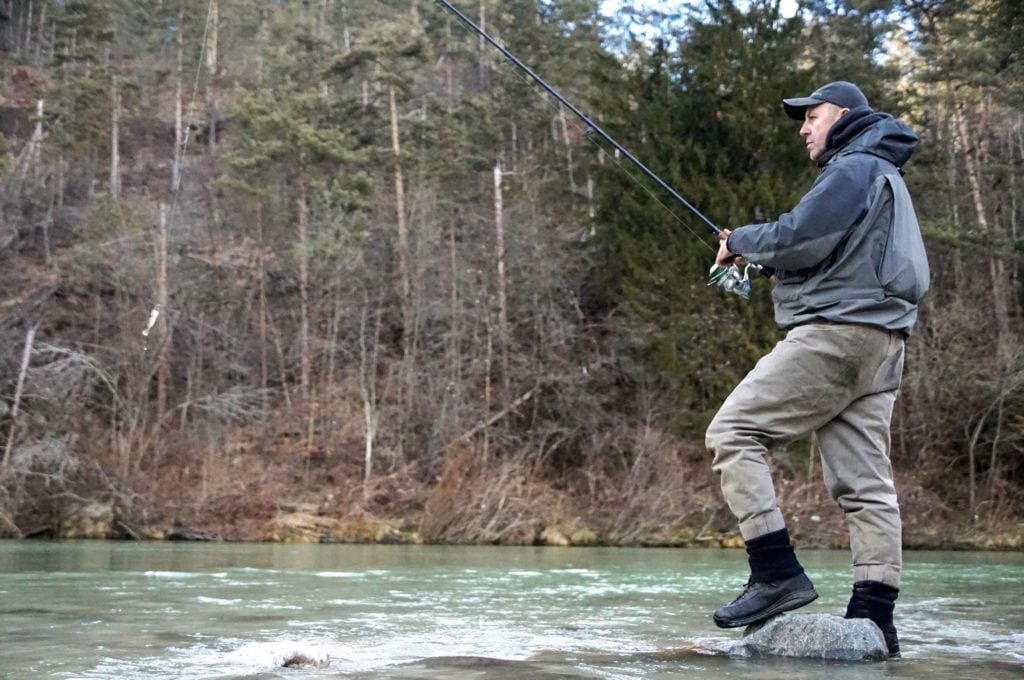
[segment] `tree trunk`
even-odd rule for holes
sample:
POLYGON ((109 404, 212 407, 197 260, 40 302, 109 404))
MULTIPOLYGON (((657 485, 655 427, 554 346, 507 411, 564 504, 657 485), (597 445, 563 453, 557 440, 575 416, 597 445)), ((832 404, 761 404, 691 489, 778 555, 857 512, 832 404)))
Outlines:
POLYGON ((262 209, 262 204, 257 204, 256 211, 258 242, 257 275, 258 279, 258 331, 260 351, 260 364, 261 388, 263 395, 263 405, 266 409, 267 391, 269 383, 269 373, 267 335, 267 306, 265 260, 264 254, 265 248, 262 209))
POLYGON ((56 217, 62 216, 65 203, 65 160, 62 150, 58 155, 57 168, 56 191, 56 217))
POLYGON ((10 454, 15 440, 17 420, 25 378, 30 362, 37 327, 33 326, 27 332, 18 376, 16 384, 14 398, 11 411, 11 422, 0 468, 6 470, 9 464, 10 454))
MULTIPOLYGON (((948 201, 948 211, 951 217, 954 230, 959 233, 962 228, 959 199, 960 193, 958 185, 957 150, 956 140, 958 136, 956 125, 955 108, 952 83, 947 82, 946 86, 949 97, 948 110, 947 114, 943 117, 941 111, 937 111, 936 117, 944 122, 938 126, 938 144, 947 150, 948 177, 948 189, 945 193, 948 201), (942 130, 946 131, 948 139, 942 139, 942 130)), ((964 280, 962 261, 959 249, 956 249, 952 255, 954 276, 953 289, 960 290, 964 280)))
POLYGON ((25 37, 22 45, 18 51, 19 56, 23 55, 27 56, 30 50, 32 38, 32 22, 33 0, 28 0, 26 9, 21 18, 21 23, 23 24, 25 37))
POLYGON ((389 86, 389 98, 392 146, 394 158, 394 179, 398 236, 398 257, 400 288, 400 300, 402 315, 402 349, 403 357, 400 383, 399 414, 399 455, 403 452, 406 414, 410 399, 412 377, 414 372, 413 359, 413 313, 411 295, 411 275, 409 239, 404 192, 404 179, 401 161, 401 152, 396 94, 394 86, 389 86))
POLYGON ((519 143, 518 136, 518 127, 515 121, 512 121, 511 126, 511 146, 510 150, 511 160, 511 172, 516 173, 518 166, 518 147, 519 143))
MULTIPOLYGON (((494 400, 492 387, 493 383, 492 375, 493 367, 493 326, 489 310, 483 315, 486 327, 486 344, 484 374, 484 413, 490 416, 492 405, 494 400)), ((484 428, 481 449, 481 467, 486 468, 489 455, 489 430, 484 428)))
MULTIPOLYGON (((404 179, 401 161, 401 152, 396 94, 394 86, 389 86, 389 95, 392 147, 394 158, 394 182, 396 202, 396 214, 398 233, 398 251, 400 286, 400 291, 404 322, 408 322, 408 315, 410 310, 411 278, 409 256, 409 242, 404 193, 404 179)), ((405 329, 411 328, 411 323, 405 329)))
POLYGON ((260 10, 260 20, 257 32, 257 43, 259 47, 256 58, 256 72, 257 82, 261 85, 263 84, 265 71, 265 63, 263 54, 264 48, 268 41, 269 32, 268 25, 268 10, 264 8, 260 10))
POLYGON ((449 249, 449 259, 450 291, 449 296, 450 314, 450 376, 449 381, 455 390, 459 390, 461 386, 461 331, 459 301, 459 282, 458 259, 456 232, 458 219, 453 218, 450 223, 448 243, 449 249))
POLYGON ((41 150, 44 133, 43 124, 44 100, 40 99, 36 104, 36 123, 29 141, 14 162, 11 174, 16 174, 18 191, 31 179, 34 183, 39 174, 38 169, 41 157, 41 150))
POLYGON ((170 345, 169 326, 166 321, 169 308, 169 291, 167 265, 168 253, 168 207, 161 203, 160 210, 158 245, 158 269, 157 274, 158 296, 158 310, 161 314, 157 317, 159 345, 157 380, 157 424, 162 423, 166 412, 168 384, 170 372, 169 359, 170 345))
POLYGON ((183 138, 184 134, 182 102, 183 90, 183 55, 184 51, 182 29, 184 15, 182 10, 178 17, 179 29, 176 33, 176 61, 175 84, 174 121, 174 138, 175 142, 172 166, 171 189, 172 194, 176 194, 180 186, 183 163, 183 138))
POLYGON ((309 248, 308 225, 309 220, 308 189, 304 175, 300 173, 298 183, 298 209, 299 267, 300 319, 299 339, 300 343, 300 385, 302 402, 308 407, 310 395, 310 371, 311 373, 309 342, 309 248))
POLYGON ((121 95, 117 79, 115 75, 112 81, 111 145, 111 152, 109 185, 111 198, 117 201, 120 197, 121 189, 120 160, 120 150, 119 146, 121 95))
POLYGON ((349 23, 348 2, 344 0, 341 1, 342 40, 342 48, 344 53, 347 54, 351 51, 351 32, 349 23))
POLYGON ((368 337, 369 296, 364 298, 363 308, 360 317, 360 392, 363 405, 364 425, 364 485, 372 476, 375 443, 379 422, 376 387, 376 377, 381 317, 378 309, 373 331, 372 342, 368 337))
POLYGON ((569 133, 569 127, 564 107, 559 107, 559 117, 561 125, 562 136, 565 147, 567 166, 570 183, 570 189, 574 194, 577 190, 574 173, 574 162, 571 139, 569 133))
MULTIPOLYGON (((218 90, 219 86, 219 0, 210 0, 209 13, 210 21, 206 58, 208 77, 206 93, 206 102, 208 137, 208 151, 211 158, 216 158, 219 132, 218 90)), ((215 183, 211 182, 206 185, 210 210, 210 216, 207 223, 212 251, 217 249, 221 240, 219 234, 222 223, 222 216, 220 210, 219 190, 215 183)))
MULTIPOLYGON (((982 232, 991 238, 1000 236, 991 232, 990 223, 986 214, 982 192, 981 172, 977 156, 977 145, 970 135, 964 101, 956 102, 954 97, 954 112, 957 134, 957 140, 964 162, 970 194, 975 211, 978 224, 982 232)), ((1006 274, 1005 261, 1000 257, 994 255, 989 258, 989 274, 993 300, 993 309, 995 318, 997 347, 1001 359, 1006 360, 1011 352, 1010 344, 1009 305, 1008 295, 1010 283, 1006 274)))
POLYGON ((55 186, 51 188, 50 200, 46 215, 43 221, 42 228, 43 238, 44 264, 48 267, 52 265, 51 232, 54 222, 55 209, 57 198, 57 190, 55 186))
MULTIPOLYGON (((481 35, 479 39, 478 54, 478 86, 480 90, 486 89, 487 83, 486 56, 487 44, 485 38, 481 35)), ((487 31, 486 14, 486 4, 485 0, 480 0, 479 5, 479 25, 483 31, 487 31)))
POLYGON ((455 94, 454 67, 454 60, 452 56, 454 52, 452 28, 450 18, 445 22, 445 43, 444 66, 444 74, 446 98, 446 102, 449 110, 454 102, 455 94))
POLYGON ((509 395, 509 374, 508 347, 509 342, 507 296, 506 265, 506 252, 503 213, 503 180, 500 160, 494 167, 494 199, 495 221, 495 255, 498 319, 498 337, 504 395, 509 395))
POLYGON ((219 9, 219 0, 210 0, 210 19, 209 32, 206 56, 208 76, 206 105, 208 120, 208 146, 211 156, 216 155, 218 130, 217 92, 218 80, 219 9))
POLYGON ((33 61, 37 68, 42 66, 42 55, 44 44, 45 26, 47 5, 43 4, 40 11, 38 22, 38 27, 37 31, 38 35, 36 50, 33 61))

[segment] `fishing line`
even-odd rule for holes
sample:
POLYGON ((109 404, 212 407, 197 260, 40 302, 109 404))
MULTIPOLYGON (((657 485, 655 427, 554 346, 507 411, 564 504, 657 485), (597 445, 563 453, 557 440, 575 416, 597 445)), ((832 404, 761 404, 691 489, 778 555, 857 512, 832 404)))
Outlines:
MULTIPOLYGON (((199 58, 197 64, 192 93, 188 109, 188 117, 180 150, 181 154, 181 162, 177 169, 177 173, 172 180, 172 203, 170 212, 172 215, 176 207, 184 174, 187 155, 187 151, 191 135, 192 126, 194 121, 192 117, 197 96, 203 65, 205 58, 212 15, 213 0, 209 0, 201 43, 199 58)), ((182 31, 184 26, 179 26, 177 30, 182 31)))
MULTIPOLYGON (((717 253, 717 249, 707 243, 703 234, 694 230, 686 220, 663 200, 627 165, 623 163, 615 148, 610 151, 600 144, 588 128, 583 127, 581 123, 573 119, 567 119, 569 125, 598 150, 604 152, 607 158, 652 200, 681 225, 688 232, 713 253, 717 253)), ((497 62, 506 70, 511 70, 520 80, 529 85, 531 81, 516 69, 512 69, 502 62, 497 62)), ((548 99, 543 99, 554 111, 561 111, 559 104, 548 99)))
MULTIPOLYGON (((466 27, 500 52, 522 72, 568 109, 594 133, 598 135, 613 147, 617 153, 613 157, 613 162, 636 182, 635 177, 618 162, 617 154, 623 155, 648 177, 688 208, 690 212, 701 220, 717 235, 725 233, 694 206, 580 110, 495 39, 447 0, 435 1, 454 16, 466 27)), ((730 293, 736 294, 746 299, 750 297, 751 287, 749 270, 762 271, 761 265, 747 263, 742 271, 736 263, 721 265, 716 263, 710 268, 708 286, 715 285, 730 293)), ((637 182, 646 193, 674 217, 693 235, 713 251, 718 252, 699 236, 679 217, 642 184, 637 182)))
MULTIPOLYGON (((611 145, 617 153, 623 155, 652 180, 690 210, 692 214, 700 219, 717 235, 723 231, 707 218, 704 214, 645 165, 628 150, 620 144, 554 88, 541 78, 528 66, 447 0, 435 0, 446 9, 470 30, 478 35, 501 53, 521 71, 568 109, 594 132, 611 145)), ((692 230, 645 186, 638 182, 640 186, 693 234, 692 230)), ((614 154, 610 154, 618 167, 622 169, 636 182, 635 176, 629 173, 614 154)), ((583 135, 594 141, 589 134, 583 135)), ((698 237, 706 245, 702 237, 698 237)))

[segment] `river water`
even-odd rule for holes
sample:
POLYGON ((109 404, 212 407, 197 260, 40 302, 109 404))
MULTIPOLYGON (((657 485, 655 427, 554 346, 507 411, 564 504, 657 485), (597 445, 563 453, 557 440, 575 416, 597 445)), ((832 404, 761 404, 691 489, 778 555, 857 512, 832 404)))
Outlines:
MULTIPOLYGON (((706 653, 727 648, 741 633, 716 629, 710 611, 736 595, 746 580, 744 554, 734 550, 625 549, 75 542, 0 542, 0 678, 115 678, 119 680, 177 678, 599 678, 753 678, 762 679, 985 678, 1024 678, 1024 554, 909 552, 897 617, 904 654, 899 661, 859 664, 798 660, 750 660, 706 653), (330 657, 329 667, 280 668, 274 665, 297 651, 313 658, 330 657)), ((842 614, 850 587, 849 555, 839 551, 801 551, 801 558, 822 597, 802 611, 842 614)))

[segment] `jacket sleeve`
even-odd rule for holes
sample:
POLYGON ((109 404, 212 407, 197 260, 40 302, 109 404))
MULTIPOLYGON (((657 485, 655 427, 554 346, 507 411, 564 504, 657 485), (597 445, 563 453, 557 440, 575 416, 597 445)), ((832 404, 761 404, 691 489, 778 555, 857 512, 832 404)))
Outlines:
POLYGON ((790 212, 784 214, 775 222, 749 225, 736 229, 729 237, 727 247, 733 253, 742 255, 748 262, 781 269, 797 270, 815 266, 830 255, 864 213, 870 188, 869 172, 852 158, 846 162, 830 164, 811 189, 790 212))

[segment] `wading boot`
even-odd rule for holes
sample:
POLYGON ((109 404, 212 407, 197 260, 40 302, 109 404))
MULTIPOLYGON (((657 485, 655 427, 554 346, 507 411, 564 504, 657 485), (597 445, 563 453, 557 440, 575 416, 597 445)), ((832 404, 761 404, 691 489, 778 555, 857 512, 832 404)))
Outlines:
POLYGON ((845 618, 867 618, 874 622, 882 631, 888 650, 890 659, 900 658, 900 651, 897 632, 893 622, 893 614, 896 600, 899 592, 898 588, 876 581, 861 581, 853 584, 853 592, 846 611, 845 618))
POLYGON ((815 600, 819 596, 797 560, 786 528, 747 541, 746 546, 751 575, 741 594, 731 603, 718 608, 714 613, 714 621, 719 628, 745 627, 784 612, 795 610, 815 600))

